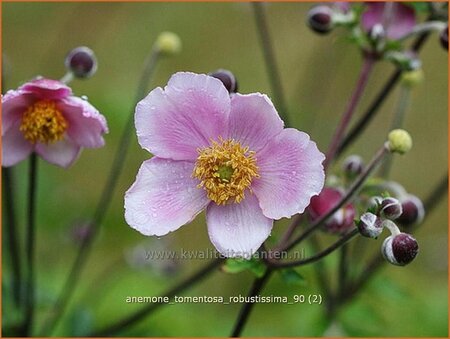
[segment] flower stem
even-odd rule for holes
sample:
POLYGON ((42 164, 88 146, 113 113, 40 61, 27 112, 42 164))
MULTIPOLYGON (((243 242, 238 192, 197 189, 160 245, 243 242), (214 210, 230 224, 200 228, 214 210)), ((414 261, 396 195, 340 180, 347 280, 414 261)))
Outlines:
POLYGON ((377 166, 384 158, 388 152, 386 145, 383 145, 376 154, 361 174, 360 174, 340 200, 336 205, 320 218, 318 219, 308 228, 288 245, 283 250, 288 250, 292 248, 308 237, 311 233, 320 227, 343 206, 354 196, 364 183, 368 177, 374 170, 377 166))
POLYGON ((354 90, 345 111, 330 143, 324 164, 324 168, 326 172, 328 167, 335 157, 338 147, 347 128, 350 122, 356 107, 360 100, 368 82, 369 77, 373 68, 374 62, 375 64, 375 59, 369 55, 365 54, 359 77, 354 90))
POLYGON ((5 222, 5 230, 7 242, 6 243, 8 247, 7 251, 10 255, 12 275, 11 276, 11 286, 14 300, 16 307, 20 308, 21 299, 22 277, 22 271, 20 255, 20 245, 18 239, 19 237, 16 217, 16 213, 14 199, 15 193, 13 188, 14 186, 14 178, 12 168, 3 168, 2 171, 3 195, 5 222))
POLYGON ((38 161, 36 153, 32 153, 30 157, 29 168, 28 208, 27 217, 26 251, 26 264, 27 280, 25 292, 25 317, 23 326, 24 336, 31 336, 33 328, 35 303, 35 274, 34 270, 35 266, 35 224, 37 183, 38 167, 38 161))
MULTIPOLYGON (((337 157, 343 153, 365 130, 377 113, 382 104, 390 94, 392 90, 400 79, 402 71, 396 69, 376 97, 365 113, 357 122, 347 135, 343 139, 339 145, 336 154, 337 157)), ((419 36, 413 44, 412 49, 414 52, 418 52, 422 47, 427 40, 429 36, 430 32, 425 32, 419 36)))
POLYGON ((337 290, 338 295, 342 293, 344 291, 347 280, 349 259, 348 252, 349 249, 348 244, 344 244, 340 249, 340 254, 338 272, 338 292, 337 290))
POLYGON ((74 80, 74 73, 71 71, 69 71, 60 79, 60 83, 61 82, 67 85, 68 84, 74 80))
POLYGON ((447 23, 440 21, 428 21, 423 23, 415 25, 413 29, 409 32, 403 36, 398 39, 400 42, 423 33, 439 32, 443 31, 447 26, 447 23))
POLYGON ((283 93, 284 93, 280 76, 276 61, 268 26, 264 7, 264 3, 258 2, 254 2, 252 3, 254 11, 256 23, 259 34, 265 61, 275 105, 276 106, 281 117, 284 121, 286 126, 290 127, 291 125, 290 119, 287 110, 286 102, 283 93))
MULTIPOLYGON (((113 335, 118 333, 130 326, 144 319, 144 318, 158 309, 162 306, 167 305, 167 303, 153 303, 146 306, 132 314, 103 328, 96 331, 89 336, 100 337, 113 335)), ((223 261, 222 257, 209 263, 191 276, 184 280, 161 296, 171 298, 204 279, 218 267, 223 261)))
MULTIPOLYGON (((244 303, 240 311, 237 319, 235 323, 230 337, 239 337, 247 322, 249 318, 251 312, 255 304, 256 303, 244 303)), ((254 280, 253 284, 248 294, 249 298, 253 297, 259 294, 263 288, 270 278, 273 271, 269 267, 263 276, 254 280)))
POLYGON ((355 228, 350 232, 346 234, 333 244, 324 250, 308 258, 296 261, 286 262, 273 261, 271 264, 272 267, 281 268, 302 266, 319 261, 320 260, 344 245, 349 241, 359 234, 359 230, 355 228))
MULTIPOLYGON (((133 106, 121 136, 109 174, 101 196, 90 223, 90 236, 84 238, 80 246, 74 262, 71 268, 67 279, 64 284, 61 292, 53 308, 52 316, 45 323, 41 332, 41 336, 50 336, 63 315, 71 296, 80 277, 80 273, 86 262, 93 244, 112 199, 116 186, 117 181, 125 163, 127 152, 131 139, 134 120, 134 106, 133 106)), ((147 89, 150 80, 156 67, 157 61, 160 55, 155 48, 149 55, 145 62, 144 67, 137 89, 135 103, 142 99, 147 89)))

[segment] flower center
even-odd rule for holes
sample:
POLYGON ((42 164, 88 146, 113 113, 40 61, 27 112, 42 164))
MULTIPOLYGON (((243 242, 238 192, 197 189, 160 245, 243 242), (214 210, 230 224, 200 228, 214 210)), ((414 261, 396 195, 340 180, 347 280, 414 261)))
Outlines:
POLYGON ((28 108, 23 115, 21 124, 19 129, 23 134, 25 139, 33 143, 39 142, 42 143, 53 143, 62 139, 65 132, 68 126, 68 124, 61 112, 57 109, 54 101, 48 100, 41 100, 28 107, 28 108))
POLYGON ((240 203, 245 197, 245 190, 250 187, 252 180, 259 177, 258 170, 256 163, 255 152, 249 151, 249 147, 243 147, 237 142, 232 139, 224 140, 219 136, 219 142, 213 141, 211 146, 198 149, 199 156, 198 156, 192 176, 200 180, 199 188, 204 188, 207 192, 207 196, 218 205, 225 204, 233 198, 235 203, 240 203))

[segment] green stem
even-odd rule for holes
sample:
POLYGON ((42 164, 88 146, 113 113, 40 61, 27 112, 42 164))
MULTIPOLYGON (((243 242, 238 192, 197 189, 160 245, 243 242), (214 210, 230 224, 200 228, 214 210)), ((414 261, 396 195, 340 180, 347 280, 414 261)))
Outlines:
POLYGON ((330 143, 324 164, 325 172, 328 168, 328 167, 334 159, 343 136, 350 122, 356 108, 363 94, 366 87, 372 70, 376 60, 369 55, 365 55, 363 61, 359 77, 354 90, 346 108, 330 143))
POLYGON ((265 61, 275 105, 276 106, 281 117, 284 121, 286 126, 291 126, 290 118, 289 117, 280 75, 277 65, 268 26, 265 12, 264 3, 258 2, 254 2, 252 3, 254 11, 256 23, 261 43, 265 61))
POLYGON ((2 171, 3 196, 5 221, 4 228, 6 235, 8 250, 7 251, 10 255, 12 275, 11 276, 11 286, 13 293, 13 299, 17 307, 20 308, 22 283, 22 268, 20 254, 19 231, 16 218, 16 213, 14 199, 15 194, 14 189, 14 178, 12 168, 3 168, 2 171))
POLYGON ((324 250, 308 258, 296 261, 286 262, 273 261, 271 264, 272 267, 280 268, 295 267, 303 266, 312 263, 316 262, 322 259, 341 247, 356 236, 359 235, 359 230, 355 228, 350 232, 346 234, 333 244, 324 250))
MULTIPOLYGON (((248 320, 255 303, 244 303, 240 311, 236 321, 233 328, 232 333, 229 337, 239 337, 245 326, 248 320)), ((273 271, 269 267, 263 276, 259 278, 255 279, 249 292, 247 296, 250 298, 255 296, 259 294, 262 290, 265 285, 268 281, 273 271)))
MULTIPOLYGON (((42 336, 50 336, 53 332, 63 315, 69 301, 81 276, 81 272, 89 256, 93 243, 96 238, 104 217, 110 204, 116 188, 117 181, 123 169, 129 145, 131 140, 134 121, 134 106, 133 106, 121 136, 119 143, 108 178, 90 224, 90 236, 84 238, 77 253, 75 261, 71 268, 62 290, 53 308, 52 316, 50 316, 40 332, 42 336)), ((142 74, 137 88, 136 97, 134 103, 136 103, 143 98, 147 90, 148 84, 154 72, 160 54, 154 48, 146 60, 142 74)))
POLYGON ((25 292, 25 317, 23 326, 24 336, 31 336, 32 334, 34 320, 35 300, 35 227, 37 182, 38 168, 38 161, 36 153, 32 153, 30 157, 29 168, 29 178, 28 201, 27 223, 26 246, 26 271, 27 280, 25 292))

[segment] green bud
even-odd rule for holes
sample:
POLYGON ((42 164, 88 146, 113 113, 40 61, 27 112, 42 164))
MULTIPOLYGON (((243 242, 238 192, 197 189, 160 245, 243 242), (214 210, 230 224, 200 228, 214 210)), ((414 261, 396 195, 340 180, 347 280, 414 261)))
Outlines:
POLYGON ((406 131, 402 129, 395 129, 390 132, 388 136, 388 145, 390 152, 395 153, 403 154, 409 151, 412 147, 412 139, 409 133, 406 131))
POLYGON ((168 56, 177 54, 181 52, 182 46, 181 40, 178 35, 172 32, 164 32, 160 33, 155 43, 155 46, 161 54, 168 56))
POLYGON ((420 67, 419 69, 410 71, 406 71, 402 73, 401 80, 401 84, 407 88, 411 88, 416 86, 423 82, 424 78, 424 73, 423 71, 420 67))

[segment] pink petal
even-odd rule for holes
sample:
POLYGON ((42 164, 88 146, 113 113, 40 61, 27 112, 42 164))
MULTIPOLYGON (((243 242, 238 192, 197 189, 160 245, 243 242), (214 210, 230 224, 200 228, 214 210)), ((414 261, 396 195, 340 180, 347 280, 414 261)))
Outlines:
POLYGON ((279 219, 283 217, 289 217, 297 213, 302 213, 309 204, 312 196, 319 194, 323 186, 325 177, 322 162, 325 157, 317 148, 316 144, 310 140, 308 134, 290 128, 284 130, 261 151, 256 154, 260 178, 253 181, 252 188, 258 199, 265 216, 274 219, 279 219))
POLYGON ((197 148, 209 145, 211 139, 216 139, 220 135, 225 136, 230 107, 230 100, 228 92, 220 81, 210 76, 181 72, 173 75, 165 89, 157 88, 150 92, 148 96, 138 103, 136 108, 135 121, 139 143, 143 148, 160 157, 176 160, 195 160, 198 154, 197 148))
POLYGON ((35 148, 36 153, 40 155, 43 159, 50 163, 64 168, 68 168, 77 159, 79 155, 81 150, 80 146, 68 139, 64 139, 55 143, 47 144, 36 143, 35 148))
POLYGON ((250 150, 257 151, 263 148, 269 140, 273 138, 283 130, 284 123, 280 118, 275 108, 269 98, 265 95, 258 93, 245 95, 233 94, 231 101, 231 108, 229 124, 229 132, 228 137, 238 140, 243 146, 249 146, 250 150))
POLYGON ((376 24, 386 24, 386 34, 389 39, 395 40, 412 31, 416 23, 414 10, 409 6, 399 3, 392 3, 392 12, 387 14, 388 21, 384 19, 385 2, 370 2, 366 4, 367 8, 362 15, 361 20, 363 26, 366 31, 370 31, 376 24))
POLYGON ((212 243, 221 254, 227 257, 239 257, 248 258, 257 251, 270 234, 274 221, 264 216, 258 204, 258 200, 254 195, 247 192, 246 197, 241 203, 237 204, 217 205, 213 202, 207 207, 206 217, 209 236, 212 243))
POLYGON ((42 99, 55 100, 62 99, 72 94, 72 90, 62 82, 56 80, 41 78, 43 79, 39 79, 33 80, 21 86, 19 89, 27 92, 35 94, 38 99, 42 99))
POLYGON ((29 106, 31 106, 35 100, 34 95, 20 90, 9 90, 2 98, 2 135, 19 119, 20 119, 29 106))
POLYGON ((67 133, 72 141, 83 147, 92 148, 102 147, 104 144, 104 140, 102 135, 108 131, 106 120, 90 103, 77 97, 70 96, 58 102, 58 107, 63 113, 68 122, 68 126, 67 133))
POLYGON ((24 138, 22 132, 19 131, 20 122, 18 119, 2 136, 2 166, 7 167, 13 166, 28 157, 32 153, 33 149, 33 145, 24 138))
POLYGON ((193 220, 197 214, 201 212, 209 202, 205 190, 197 188, 198 181, 191 176, 194 167, 193 163, 185 161, 174 161, 155 157, 144 162, 139 170, 135 181, 125 195, 125 219, 130 226, 145 235, 154 235, 161 236, 173 231, 193 220))

